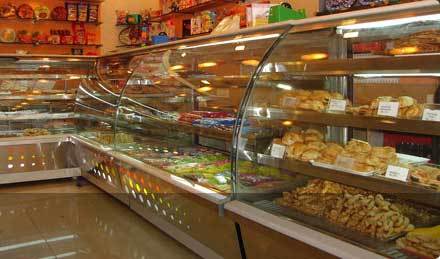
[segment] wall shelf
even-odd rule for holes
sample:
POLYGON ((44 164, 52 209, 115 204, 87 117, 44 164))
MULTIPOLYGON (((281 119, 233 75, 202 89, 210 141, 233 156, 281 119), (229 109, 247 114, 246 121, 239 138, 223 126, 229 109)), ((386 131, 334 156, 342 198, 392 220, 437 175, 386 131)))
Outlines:
POLYGON ((30 22, 34 24, 50 22, 54 22, 59 23, 59 22, 64 23, 81 23, 99 26, 100 24, 101 26, 102 22, 86 22, 74 21, 64 20, 48 19, 44 19, 38 20, 34 18, 28 18, 8 17, 0 17, 0 21, 10 21, 15 23, 16 22, 30 22))
POLYGON ((0 44, 19 45, 31 45, 35 46, 35 47, 44 45, 44 46, 48 45, 53 46, 66 46, 83 47, 94 47, 98 48, 102 46, 102 44, 60 44, 42 43, 33 43, 15 42, 0 42, 0 44))

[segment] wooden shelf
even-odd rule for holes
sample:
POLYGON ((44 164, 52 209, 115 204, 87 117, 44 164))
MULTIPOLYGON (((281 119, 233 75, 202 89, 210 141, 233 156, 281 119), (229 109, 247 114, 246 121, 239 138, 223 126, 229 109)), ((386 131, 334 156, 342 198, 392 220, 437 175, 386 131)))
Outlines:
POLYGON ((363 177, 365 176, 350 174, 335 170, 318 167, 314 166, 308 162, 304 162, 296 160, 280 159, 274 158, 270 156, 262 154, 257 154, 257 160, 259 164, 281 169, 288 173, 300 174, 312 177, 319 178, 339 183, 364 189, 379 193, 392 195, 439 208, 440 206, 440 193, 433 189, 427 188, 420 185, 392 180, 383 177, 377 176, 363 177))
POLYGON ((14 42, 0 42, 0 44, 19 45, 31 45, 35 46, 35 47, 44 45, 44 46, 48 45, 53 46, 65 46, 82 47, 94 47, 98 48, 102 46, 102 44, 64 44, 60 44, 42 43, 32 43, 14 42))
POLYGON ((339 127, 364 128, 365 129, 391 131, 397 132, 418 134, 434 136, 440 136, 439 122, 431 121, 426 121, 414 119, 405 119, 389 117, 374 117, 360 116, 349 114, 323 113, 310 111, 290 110, 270 108, 260 110, 257 108, 249 108, 249 116, 264 118, 266 114, 270 114, 270 120, 290 120, 294 122, 311 123, 316 124, 329 125, 339 127))
POLYGON ((206 10, 220 7, 223 5, 230 3, 234 3, 236 1, 226 0, 210 0, 210 1, 190 7, 182 9, 176 12, 172 12, 155 17, 151 17, 151 21, 163 21, 171 19, 177 16, 188 14, 192 14, 206 10))
POLYGON ((39 20, 34 18, 27 18, 9 17, 6 18, 0 17, 0 21, 5 21, 18 22, 22 21, 23 22, 29 22, 37 24, 38 23, 53 22, 60 23, 81 23, 94 25, 98 26, 102 24, 102 22, 87 22, 73 21, 63 20, 47 19, 43 19, 39 20))

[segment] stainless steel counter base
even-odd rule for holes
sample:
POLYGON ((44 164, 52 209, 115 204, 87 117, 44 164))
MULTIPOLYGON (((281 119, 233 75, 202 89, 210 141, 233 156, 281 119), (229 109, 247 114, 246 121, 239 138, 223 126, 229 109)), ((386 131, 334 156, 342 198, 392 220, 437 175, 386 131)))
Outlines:
POLYGON ((81 175, 80 170, 72 162, 70 154, 72 154, 74 147, 72 143, 68 141, 67 135, 52 135, 50 136, 7 138, 0 140, 0 184, 6 184, 35 181, 74 177, 81 175))

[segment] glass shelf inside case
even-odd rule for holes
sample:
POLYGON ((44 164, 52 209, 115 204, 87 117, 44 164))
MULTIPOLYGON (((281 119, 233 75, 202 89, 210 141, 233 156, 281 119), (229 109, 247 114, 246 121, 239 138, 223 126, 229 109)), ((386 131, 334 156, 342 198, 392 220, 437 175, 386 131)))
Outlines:
POLYGON ((287 26, 283 27, 257 33, 249 33, 191 42, 153 50, 132 60, 137 65, 126 85, 118 108, 117 127, 117 137, 116 149, 166 172, 221 193, 231 193, 231 167, 230 154, 233 131, 240 103, 246 92, 248 83, 263 56, 287 26))
POLYGON ((264 63, 245 106, 237 146, 236 176, 235 189, 237 198, 264 210, 276 214, 389 257, 404 257, 418 256, 435 258, 440 255, 440 175, 439 157, 440 143, 439 100, 434 97, 439 94, 440 59, 439 50, 440 17, 437 15, 407 19, 307 31, 297 29, 288 33, 264 63), (249 164, 255 167, 272 168, 285 177, 289 184, 274 184, 270 191, 248 185, 244 178, 249 164))
POLYGON ((76 116, 74 113, 74 107, 76 90, 80 81, 85 78, 93 67, 94 60, 89 58, 73 59, 57 57, 19 57, 13 58, 0 56, 0 137, 36 136, 57 134, 74 133, 76 116))

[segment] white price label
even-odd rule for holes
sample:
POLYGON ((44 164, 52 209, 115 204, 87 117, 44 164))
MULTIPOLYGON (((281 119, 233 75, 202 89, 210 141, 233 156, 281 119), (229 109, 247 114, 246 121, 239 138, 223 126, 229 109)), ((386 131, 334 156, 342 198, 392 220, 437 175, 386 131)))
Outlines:
POLYGON ((348 157, 344 156, 338 155, 336 160, 335 163, 336 166, 344 168, 353 169, 355 163, 355 159, 353 158, 348 157))
POLYGON ((272 144, 271 152, 271 156, 277 158, 283 159, 285 154, 286 148, 286 146, 277 144, 272 144))
POLYGON ((297 98, 293 97, 284 97, 282 105, 284 106, 282 107, 294 107, 296 106, 298 102, 297 98))
POLYGON ((330 101, 328 110, 330 111, 341 112, 345 112, 346 110, 347 102, 348 101, 344 100, 331 99, 330 101))
POLYGON ((423 114, 423 118, 421 118, 425 121, 434 121, 439 122, 440 120, 440 110, 437 110, 425 109, 423 114))
POLYGON ((216 90, 218 91, 216 92, 218 97, 230 97, 230 89, 223 89, 221 88, 216 90))
POLYGON ((399 112, 399 106, 400 106, 399 102, 379 102, 378 113, 379 116, 384 116, 397 117, 399 112))
POLYGON ((389 165, 387 169, 385 177, 392 179, 401 181, 406 182, 408 179, 409 173, 409 169, 407 168, 390 165, 389 165))

